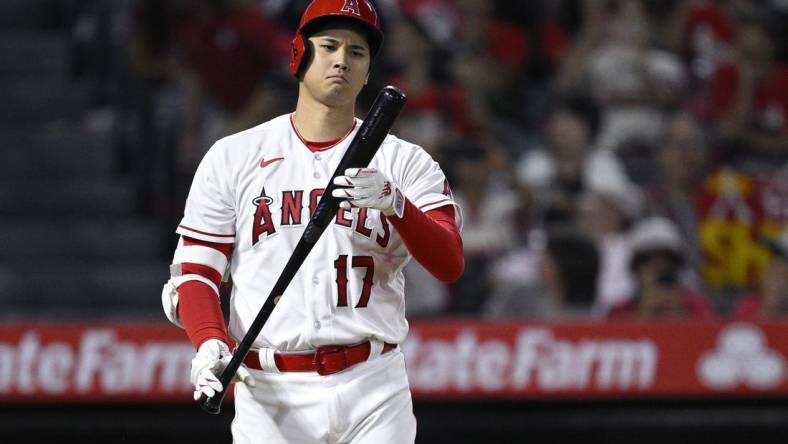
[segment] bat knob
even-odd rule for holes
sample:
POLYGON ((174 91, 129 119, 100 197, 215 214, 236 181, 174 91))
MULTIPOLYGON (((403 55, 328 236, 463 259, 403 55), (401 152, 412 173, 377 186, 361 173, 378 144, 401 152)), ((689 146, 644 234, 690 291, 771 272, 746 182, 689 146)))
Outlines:
POLYGON ((221 399, 218 394, 213 397, 208 398, 204 396, 200 398, 199 403, 201 407, 205 412, 216 415, 220 413, 221 409, 221 399))

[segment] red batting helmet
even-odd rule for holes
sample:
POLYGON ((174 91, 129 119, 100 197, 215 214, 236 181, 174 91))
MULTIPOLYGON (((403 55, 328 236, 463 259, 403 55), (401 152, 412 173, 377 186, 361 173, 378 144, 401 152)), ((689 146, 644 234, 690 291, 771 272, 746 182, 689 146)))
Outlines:
POLYGON ((333 18, 349 19, 361 25, 365 30, 373 59, 382 45, 383 37, 377 13, 368 0, 314 0, 307 7, 302 17, 291 47, 290 72, 298 78, 305 68, 310 56, 311 47, 307 41, 310 31, 320 23, 333 18))

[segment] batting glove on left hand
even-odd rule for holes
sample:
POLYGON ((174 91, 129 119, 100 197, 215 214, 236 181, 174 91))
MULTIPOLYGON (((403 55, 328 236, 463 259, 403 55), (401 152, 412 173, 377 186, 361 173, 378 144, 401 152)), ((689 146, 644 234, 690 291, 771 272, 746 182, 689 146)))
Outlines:
MULTIPOLYGON (((226 343, 217 339, 210 339, 202 343, 192 361, 191 372, 191 381, 195 388, 194 393, 194 398, 196 402, 204 394, 208 399, 224 389, 218 377, 231 360, 232 355, 226 343)), ((255 381, 245 366, 241 365, 234 377, 234 381, 245 384, 250 387, 255 387, 255 381)))
POLYGON ((404 212, 404 197, 400 190, 381 172, 374 168, 350 168, 345 170, 345 175, 335 177, 333 183, 339 187, 333 190, 332 196, 343 200, 339 206, 347 210, 353 207, 371 208, 381 210, 386 217, 395 215, 401 218, 404 212))

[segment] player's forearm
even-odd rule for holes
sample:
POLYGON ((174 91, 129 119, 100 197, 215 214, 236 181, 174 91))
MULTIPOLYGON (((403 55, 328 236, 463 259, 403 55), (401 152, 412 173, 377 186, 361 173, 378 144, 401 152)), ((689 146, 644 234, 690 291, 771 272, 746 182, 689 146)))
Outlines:
POLYGON ((222 274, 232 250, 232 244, 221 244, 205 241, 183 236, 175 255, 174 262, 179 265, 182 282, 178 286, 178 316, 188 336, 196 348, 209 339, 218 339, 227 343, 228 338, 226 327, 220 305, 218 290, 221 284, 222 274))
POLYGON ((408 250, 419 263, 436 278, 447 283, 457 281, 464 270, 464 262, 462 242, 458 229, 454 220, 454 208, 449 206, 443 207, 424 213, 411 202, 406 200, 403 218, 391 217, 387 218, 398 232, 408 250))
POLYGON ((226 343, 229 342, 225 323, 217 295, 211 287, 200 281, 186 281, 178 289, 179 299, 178 314, 188 337, 196 348, 209 339, 218 339, 226 343))

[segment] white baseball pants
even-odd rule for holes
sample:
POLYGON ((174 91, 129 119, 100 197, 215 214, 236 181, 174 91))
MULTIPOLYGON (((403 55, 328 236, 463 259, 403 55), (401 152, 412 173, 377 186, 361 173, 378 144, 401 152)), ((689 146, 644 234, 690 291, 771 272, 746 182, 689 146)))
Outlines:
POLYGON ((292 444, 413 444, 416 436, 416 420, 412 410, 412 404, 403 355, 400 350, 396 349, 335 374, 323 376, 310 372, 274 373, 250 369, 257 382, 257 387, 251 389, 242 384, 235 384, 235 403, 236 415, 231 427, 234 444, 264 444, 271 433, 271 419, 275 423, 286 440, 292 444))

